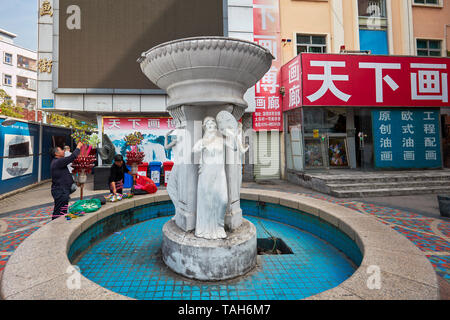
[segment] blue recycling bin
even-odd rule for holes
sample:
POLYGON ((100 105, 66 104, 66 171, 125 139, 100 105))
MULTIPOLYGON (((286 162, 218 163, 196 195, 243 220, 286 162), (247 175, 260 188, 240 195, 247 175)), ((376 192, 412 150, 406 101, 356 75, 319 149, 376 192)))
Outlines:
POLYGON ((160 186, 161 171, 161 167, 162 163, 159 161, 153 161, 149 163, 150 171, 150 179, 154 182, 156 186, 160 186))
MULTIPOLYGON (((133 184, 133 179, 132 175, 131 175, 127 173, 125 173, 124 176, 124 183, 123 187, 126 188, 131 188, 133 184)), ((131 167, 127 165, 128 170, 132 171, 131 170, 131 167)))

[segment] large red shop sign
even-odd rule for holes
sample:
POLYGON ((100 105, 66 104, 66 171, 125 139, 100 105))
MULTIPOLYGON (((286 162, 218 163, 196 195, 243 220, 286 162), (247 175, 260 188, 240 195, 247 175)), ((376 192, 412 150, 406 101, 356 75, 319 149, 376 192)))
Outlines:
POLYGON ((400 107, 417 106, 442 107, 449 106, 448 94, 449 90, 448 73, 450 69, 450 58, 433 58, 361 55, 319 54, 300 54, 283 67, 283 84, 286 93, 283 99, 283 111, 289 110, 299 106, 360 106, 383 107, 400 107), (300 77, 296 77, 298 73, 302 73, 300 77), (298 71, 298 66, 302 67, 298 71))
POLYGON ((279 0, 253 0, 254 32, 254 42, 270 50, 275 59, 273 60, 271 68, 255 86, 255 93, 256 107, 253 116, 253 127, 255 131, 266 130, 282 130, 282 111, 280 91, 281 81, 281 68, 282 64, 280 34, 279 5, 279 0))

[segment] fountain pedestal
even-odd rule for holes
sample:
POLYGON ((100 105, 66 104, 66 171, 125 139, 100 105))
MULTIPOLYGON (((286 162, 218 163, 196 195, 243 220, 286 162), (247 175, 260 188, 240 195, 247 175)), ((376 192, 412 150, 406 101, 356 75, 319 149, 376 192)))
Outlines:
MULTIPOLYGON (((168 93, 167 110, 177 123, 177 156, 167 190, 176 210, 176 216, 164 225, 162 251, 164 262, 174 271, 187 277, 202 280, 223 280, 243 275, 255 266, 257 254, 256 227, 248 221, 242 218, 242 211, 240 207, 240 187, 242 180, 242 164, 224 161, 227 157, 236 158, 244 148, 230 147, 228 143, 224 143, 224 155, 223 166, 213 170, 206 164, 201 174, 202 182, 199 189, 199 157, 194 155, 193 147, 202 137, 202 120, 210 117, 217 120, 219 113, 222 126, 218 125, 222 135, 237 141, 238 133, 238 121, 248 107, 243 95, 270 69, 273 57, 270 51, 252 42, 222 37, 197 37, 177 40, 161 44, 143 53, 138 61, 144 74, 154 83, 168 93), (202 228, 214 219, 218 219, 219 233, 205 234, 202 228), (211 238, 223 237, 226 230, 226 238, 209 240, 200 237, 211 238), (192 232, 196 228, 203 231, 196 233, 192 232), (182 141, 178 142, 178 136, 183 137, 182 141), (222 178, 225 170, 226 182, 222 178), (217 207, 209 206, 212 201, 217 207), (202 193, 212 197, 202 197, 202 193), (201 217, 197 218, 197 209, 201 217)), ((202 151, 208 149, 207 157, 214 153, 207 144, 212 140, 202 140, 199 153, 205 155, 202 151)))
POLYGON ((256 229, 254 225, 247 220, 243 218, 241 225, 232 232, 227 233, 227 238, 223 239, 209 240, 196 237, 193 232, 186 233, 178 227, 173 219, 164 225, 163 230, 163 237, 162 252, 163 260, 173 271, 186 277, 201 280, 224 280, 241 276, 254 268, 256 264, 257 250, 257 244, 256 229))

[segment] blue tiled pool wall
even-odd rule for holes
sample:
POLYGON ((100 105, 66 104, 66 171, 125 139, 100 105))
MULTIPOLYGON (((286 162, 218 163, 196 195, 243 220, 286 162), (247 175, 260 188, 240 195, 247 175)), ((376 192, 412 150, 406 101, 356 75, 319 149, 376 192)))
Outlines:
POLYGON ((164 202, 152 203, 137 207, 132 208, 124 211, 118 212, 99 221, 82 233, 80 235, 72 244, 67 255, 71 264, 77 258, 86 250, 100 240, 107 237, 113 233, 132 225, 156 218, 174 215, 175 209, 171 201, 162 201, 164 202))
POLYGON ((331 244, 342 252, 358 267, 362 261, 362 254, 359 248, 355 242, 343 232, 336 227, 325 221, 317 217, 296 209, 293 209, 276 204, 258 202, 247 200, 241 200, 241 207, 245 215, 248 215, 268 219, 296 227, 303 230, 311 233, 331 244))
MULTIPOLYGON (((315 235, 328 242, 341 251, 357 266, 361 265, 362 258, 362 254, 355 242, 336 227, 312 215, 276 204, 264 203, 247 200, 241 200, 241 206, 244 215, 248 215, 272 220, 299 228, 315 235)), ((83 252, 98 241, 128 226, 156 218, 161 217, 174 215, 175 209, 171 201, 165 201, 163 202, 153 203, 123 211, 116 213, 97 222, 79 236, 71 245, 68 255, 69 260, 73 263, 83 252)))

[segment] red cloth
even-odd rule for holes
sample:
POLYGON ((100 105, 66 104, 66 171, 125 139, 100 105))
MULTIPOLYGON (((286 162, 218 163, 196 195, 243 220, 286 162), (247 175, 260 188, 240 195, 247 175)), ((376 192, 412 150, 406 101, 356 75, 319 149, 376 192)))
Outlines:
POLYGON ((138 175, 136 177, 136 186, 134 187, 141 186, 137 189, 141 189, 144 190, 148 193, 154 193, 157 191, 157 187, 153 181, 147 177, 138 175))

